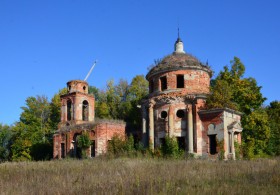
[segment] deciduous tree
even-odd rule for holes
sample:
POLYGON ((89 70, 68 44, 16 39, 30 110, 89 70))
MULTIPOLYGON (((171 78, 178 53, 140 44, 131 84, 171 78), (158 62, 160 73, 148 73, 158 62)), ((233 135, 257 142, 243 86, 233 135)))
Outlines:
POLYGON ((9 160, 10 152, 11 139, 12 135, 11 127, 7 125, 4 125, 0 124, 0 162, 9 160))
MULTIPOLYGON (((36 97, 28 97, 26 100, 26 106, 22 108, 23 112, 21 113, 20 120, 13 129, 14 135, 13 133, 12 156, 12 160, 32 160, 31 152, 34 147, 32 149, 32 145, 39 144, 49 143, 48 135, 52 133, 49 123, 49 119, 50 111, 49 102, 45 96, 38 96, 36 97)), ((37 157, 33 156, 34 160, 37 157)), ((51 156, 48 153, 47 155, 51 156)))
POLYGON ((268 124, 268 118, 266 113, 261 107, 266 99, 261 92, 261 86, 258 86, 256 81, 253 77, 244 78, 245 69, 244 65, 238 57, 234 57, 234 58, 231 62, 231 68, 225 66, 223 71, 219 73, 216 79, 212 80, 212 84, 211 93, 209 96, 209 101, 207 102, 208 108, 227 107, 241 111, 244 115, 242 116, 243 134, 243 140, 244 152, 248 148, 247 154, 258 155, 264 154, 265 150, 270 134, 270 130, 268 124))
POLYGON ((50 110, 49 121, 50 127, 52 131, 56 130, 58 127, 58 123, 60 122, 61 112, 61 103, 60 96, 67 93, 67 88, 62 88, 64 89, 59 90, 59 92, 55 94, 51 100, 49 108, 50 110))
POLYGON ((270 128, 271 136, 269 140, 267 150, 268 154, 273 155, 280 155, 280 102, 278 101, 272 101, 269 106, 266 107, 267 111, 269 123, 270 128))
POLYGON ((96 117, 101 118, 118 119, 125 120, 127 123, 135 125, 140 125, 141 121, 141 112, 137 106, 139 105, 141 100, 148 94, 148 83, 143 75, 138 75, 134 77, 129 86, 127 80, 121 79, 116 85, 112 79, 107 82, 107 87, 105 91, 100 91, 96 92, 99 100, 96 101, 96 117))

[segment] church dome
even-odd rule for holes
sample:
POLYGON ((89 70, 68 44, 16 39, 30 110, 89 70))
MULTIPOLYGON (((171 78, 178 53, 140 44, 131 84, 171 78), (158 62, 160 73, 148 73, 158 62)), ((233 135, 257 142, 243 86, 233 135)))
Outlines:
POLYGON ((184 46, 183 42, 180 38, 179 31, 179 27, 178 30, 178 37, 174 45, 174 52, 171 54, 156 62, 149 71, 145 79, 150 80, 153 76, 166 73, 166 72, 170 72, 180 70, 201 70, 205 72, 207 72, 210 77, 212 76, 212 71, 209 66, 202 63, 195 57, 189 54, 184 51, 184 46))
POLYGON ((202 70, 206 72, 211 76, 212 72, 209 66, 206 65, 201 63, 197 58, 189 54, 181 52, 176 52, 176 49, 172 54, 165 57, 158 62, 155 66, 151 68, 146 76, 147 80, 148 79, 157 74, 161 74, 161 73, 174 71, 179 70, 189 69, 198 70, 202 70))
POLYGON ((152 66, 146 76, 146 78, 149 82, 149 96, 152 97, 160 96, 162 94, 175 94, 175 93, 183 95, 204 94, 208 94, 209 92, 210 79, 212 75, 212 71, 208 65, 208 63, 204 64, 195 57, 189 54, 184 51, 184 46, 179 34, 174 46, 174 52, 158 61, 152 66))

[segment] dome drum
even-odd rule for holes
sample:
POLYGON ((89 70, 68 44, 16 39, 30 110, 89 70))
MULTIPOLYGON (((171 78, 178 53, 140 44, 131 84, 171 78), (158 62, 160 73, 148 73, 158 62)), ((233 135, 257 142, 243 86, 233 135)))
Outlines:
POLYGON ((161 74, 157 74, 153 76, 153 77, 149 79, 150 92, 150 96, 154 96, 158 95, 172 92, 176 92, 184 95, 191 94, 208 94, 209 92, 210 77, 208 73, 204 71, 200 70, 175 70, 177 71, 166 72, 161 74))
POLYGON ((86 81, 78 80, 72 80, 68 82, 67 83, 67 91, 68 93, 77 92, 88 94, 88 83, 86 81))

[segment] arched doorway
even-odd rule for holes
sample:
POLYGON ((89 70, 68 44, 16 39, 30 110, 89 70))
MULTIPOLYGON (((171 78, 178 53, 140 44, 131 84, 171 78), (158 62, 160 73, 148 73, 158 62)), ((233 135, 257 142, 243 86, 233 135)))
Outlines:
POLYGON ((76 133, 73 138, 73 140, 71 144, 71 148, 72 152, 71 151, 72 155, 71 156, 75 158, 75 157, 78 158, 82 158, 82 152, 81 148, 78 147, 78 136, 82 134, 79 133, 76 133))

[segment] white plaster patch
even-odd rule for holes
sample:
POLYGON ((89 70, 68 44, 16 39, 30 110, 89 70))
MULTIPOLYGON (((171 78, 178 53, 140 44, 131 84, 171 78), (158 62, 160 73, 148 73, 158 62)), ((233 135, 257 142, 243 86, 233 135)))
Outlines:
POLYGON ((186 132, 184 131, 175 131, 173 134, 173 136, 178 137, 182 137, 186 136, 186 132))
POLYGON ((175 129, 178 129, 176 130, 181 129, 179 130, 183 129, 186 129, 186 121, 184 120, 180 121, 175 122, 175 129))

